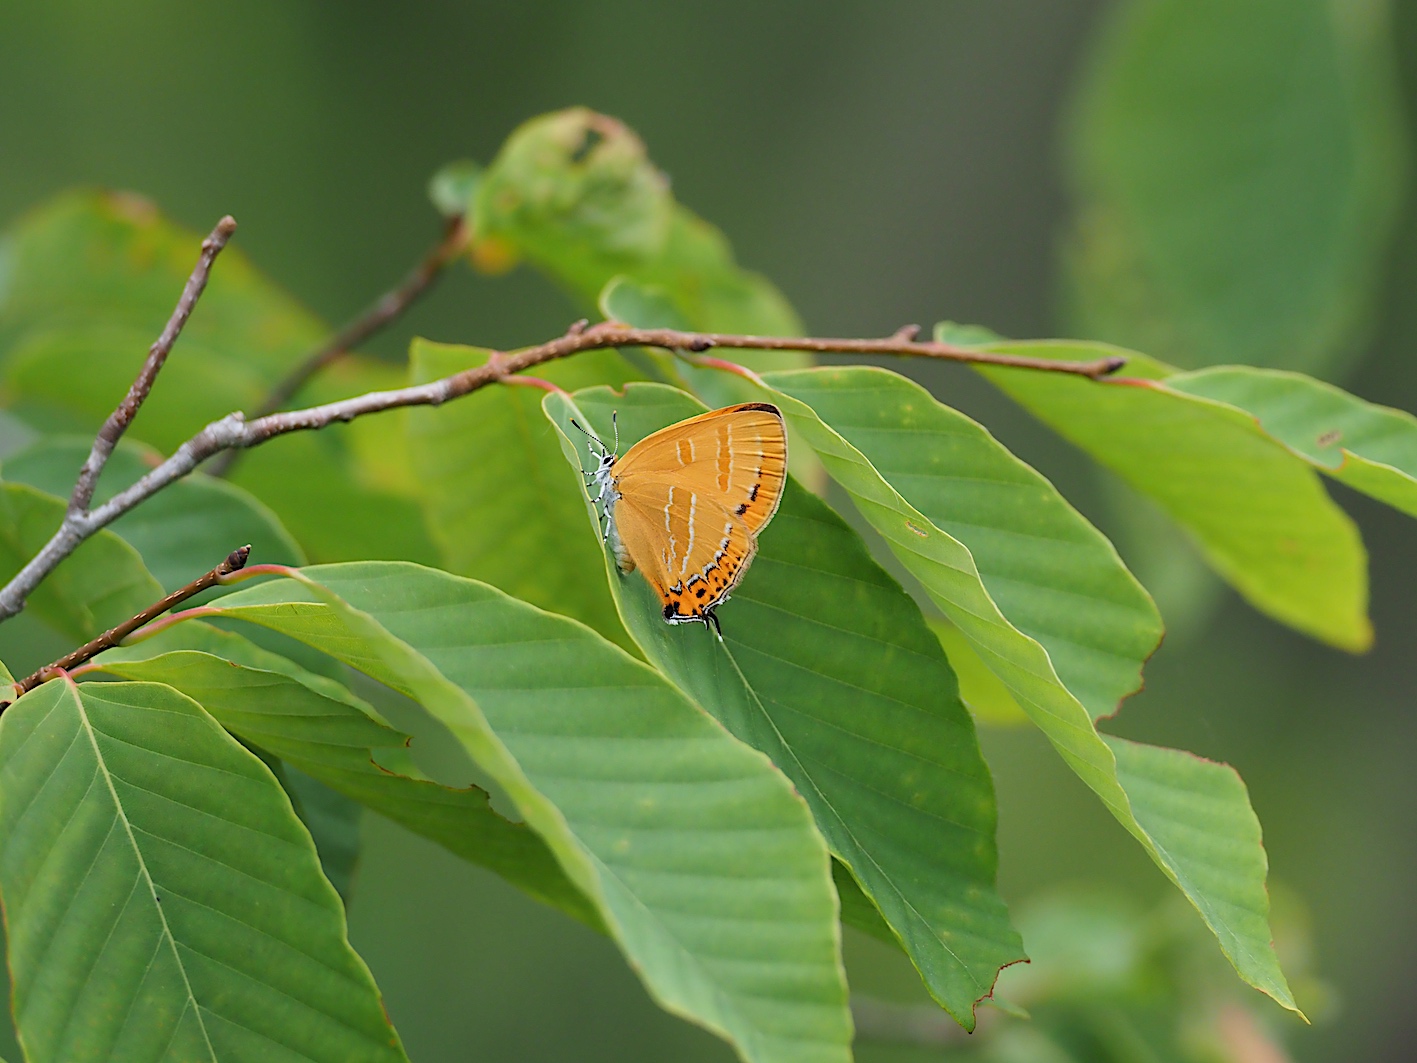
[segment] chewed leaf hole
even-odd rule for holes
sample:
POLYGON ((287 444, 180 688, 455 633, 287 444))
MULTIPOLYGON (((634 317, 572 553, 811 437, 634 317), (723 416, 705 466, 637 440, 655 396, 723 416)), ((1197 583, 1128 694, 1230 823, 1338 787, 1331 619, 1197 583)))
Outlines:
POLYGON ((907 529, 922 538, 928 538, 929 532, 923 529, 910 520, 906 520, 905 525, 907 529))

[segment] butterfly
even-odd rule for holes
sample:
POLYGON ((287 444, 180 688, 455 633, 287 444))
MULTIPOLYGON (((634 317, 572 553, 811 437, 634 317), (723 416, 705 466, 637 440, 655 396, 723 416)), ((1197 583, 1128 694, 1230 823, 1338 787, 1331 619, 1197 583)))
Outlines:
POLYGON ((618 457, 618 426, 613 450, 583 427, 599 464, 585 476, 603 515, 602 538, 612 547, 620 570, 627 574, 639 568, 659 595, 666 623, 710 623, 721 639, 721 626, 715 613, 743 577, 757 550, 757 536, 778 510, 786 478, 787 442, 782 413, 770 403, 747 403, 719 409, 675 423, 639 441, 618 457))

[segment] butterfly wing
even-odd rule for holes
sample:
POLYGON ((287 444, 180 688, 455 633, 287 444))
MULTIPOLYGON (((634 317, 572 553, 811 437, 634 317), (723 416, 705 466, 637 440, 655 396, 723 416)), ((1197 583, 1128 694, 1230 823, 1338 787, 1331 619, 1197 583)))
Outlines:
POLYGON ((676 423, 637 442, 615 465, 617 489, 624 493, 623 483, 650 480, 684 486, 700 505, 711 500, 739 518, 754 535, 766 525, 778 508, 786 479, 787 439, 781 412, 768 403, 748 403, 719 409, 676 423))
POLYGON ((756 552, 756 534, 771 519, 780 501, 786 477, 786 435, 780 411, 768 404, 750 403, 718 410, 677 423, 640 441, 615 465, 614 529, 622 571, 640 568, 660 595, 668 621, 706 620, 740 580, 756 552))
POLYGON ((738 583, 756 551, 756 536, 741 517, 711 500, 697 498, 682 484, 635 478, 623 484, 613 510, 618 547, 632 568, 639 567, 661 598, 666 621, 699 620, 721 603, 738 583))

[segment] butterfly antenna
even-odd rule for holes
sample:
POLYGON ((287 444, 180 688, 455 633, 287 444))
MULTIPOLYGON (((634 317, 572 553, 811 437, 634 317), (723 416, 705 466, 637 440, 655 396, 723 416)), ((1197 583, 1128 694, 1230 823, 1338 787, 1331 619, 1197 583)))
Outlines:
POLYGON ((570 423, 574 427, 589 439, 593 441, 600 446, 603 450, 607 450, 603 441, 593 432, 584 427, 576 419, 571 419, 570 423))
POLYGON ((614 431, 614 444, 615 446, 614 453, 618 459, 619 438, 618 437, 618 410, 612 410, 612 424, 614 431))

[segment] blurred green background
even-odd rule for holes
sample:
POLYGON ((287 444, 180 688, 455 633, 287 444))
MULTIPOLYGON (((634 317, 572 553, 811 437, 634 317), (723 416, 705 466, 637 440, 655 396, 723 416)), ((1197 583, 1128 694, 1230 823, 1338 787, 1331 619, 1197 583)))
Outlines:
MULTIPOLYGON (((673 179, 676 198, 726 230, 743 264, 770 275, 817 334, 873 335, 949 317, 1024 338, 1072 332, 1133 343, 1184 365, 1236 360, 1305 368, 1377 401, 1417 411, 1417 219, 1403 208, 1402 127, 1417 115, 1417 3, 1263 1, 1111 5, 1081 0, 675 5, 628 2, 523 4, 79 3, 0 3, 0 224, 75 183, 135 190, 193 229, 234 213, 241 244, 267 273, 328 320, 341 321, 403 274, 440 227, 424 193, 429 174, 451 158, 489 159, 516 124, 548 109, 582 103, 626 120, 673 179)), ((1274 882, 1308 907, 1316 966, 1331 993, 1310 1030, 1274 1012, 1296 1060, 1406 1060, 1417 1056, 1417 915, 1411 902, 1417 871, 1415 529, 1400 515, 1345 494, 1371 549, 1375 651, 1353 659, 1278 628, 1187 567, 1084 462, 966 371, 898 364, 989 426, 1113 535, 1156 590, 1174 630, 1115 729, 1234 763, 1244 775, 1264 827, 1274 882)), ((726 1048, 654 1008, 610 945, 430 845, 370 816, 350 924, 414 1060, 727 1060, 726 1048)), ((1167 895, 1161 875, 1033 732, 988 732, 984 742, 1000 788, 1002 889, 1014 906, 1070 883, 1095 884, 1143 906, 1167 895)), ((559 332, 573 315, 566 299, 529 270, 492 281, 462 268, 372 349, 398 359, 412 334, 492 346, 534 342, 559 332)), ((887 985, 886 960, 864 956, 860 984, 887 985)), ((936 1058, 877 1048, 862 1059, 936 1058)))

